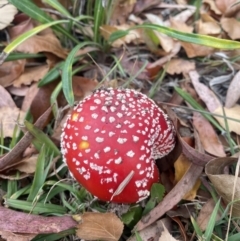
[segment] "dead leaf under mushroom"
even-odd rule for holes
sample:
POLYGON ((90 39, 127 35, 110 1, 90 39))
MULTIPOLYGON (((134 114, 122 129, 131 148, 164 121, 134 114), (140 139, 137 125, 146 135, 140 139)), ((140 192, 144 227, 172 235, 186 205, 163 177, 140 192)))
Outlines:
POLYGON ((123 224, 120 220, 115 214, 111 213, 91 213, 85 212, 81 217, 81 222, 77 227, 76 233, 79 238, 89 240, 99 240, 99 239, 103 241, 118 241, 122 233, 123 229, 123 224))

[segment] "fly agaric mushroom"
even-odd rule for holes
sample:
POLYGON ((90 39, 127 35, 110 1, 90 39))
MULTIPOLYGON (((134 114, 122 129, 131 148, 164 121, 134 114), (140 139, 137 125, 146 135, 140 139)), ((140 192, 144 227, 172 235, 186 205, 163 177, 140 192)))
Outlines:
POLYGON ((175 143, 175 131, 171 122, 163 111, 150 99, 145 95, 134 90, 126 89, 116 89, 108 88, 96 90, 92 95, 87 97, 76 106, 66 121, 61 138, 61 147, 63 158, 67 165, 70 172, 77 181, 91 193, 100 199, 106 201, 111 201, 121 203, 134 203, 142 200, 149 196, 151 185, 159 181, 159 172, 154 160, 162 157, 169 153, 174 147, 175 143))

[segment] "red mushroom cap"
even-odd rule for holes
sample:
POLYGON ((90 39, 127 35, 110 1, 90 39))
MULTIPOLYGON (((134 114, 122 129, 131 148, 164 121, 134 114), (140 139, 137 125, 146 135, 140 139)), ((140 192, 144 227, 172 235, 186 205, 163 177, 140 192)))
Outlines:
POLYGON ((159 178, 159 173, 154 160, 166 155, 174 148, 175 142, 175 131, 171 121, 169 121, 167 116, 154 102, 145 95, 134 90, 126 89, 115 89, 110 88, 96 90, 93 94, 87 97, 76 106, 65 124, 61 138, 61 146, 63 157, 75 179, 91 193, 102 200, 123 203, 134 203, 148 197, 150 189, 153 183, 158 182, 159 178))

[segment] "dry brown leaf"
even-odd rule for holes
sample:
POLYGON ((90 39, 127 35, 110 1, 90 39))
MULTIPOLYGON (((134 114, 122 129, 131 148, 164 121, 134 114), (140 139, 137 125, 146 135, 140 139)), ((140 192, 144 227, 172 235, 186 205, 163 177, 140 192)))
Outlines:
MULTIPOLYGON (((216 0, 214 1, 216 6, 221 12, 221 13, 225 14, 232 8, 233 8, 232 6, 235 2, 236 4, 238 0, 216 0)), ((236 7, 235 5, 234 9, 236 7)), ((212 1, 214 0, 210 0, 212 1)))
POLYGON ((185 74, 190 72, 188 71, 195 70, 195 62, 190 61, 182 59, 176 58, 177 59, 172 59, 163 67, 165 68, 167 73, 171 75, 178 74, 185 74))
MULTIPOLYGON (((182 178, 189 168, 191 164, 191 163, 187 158, 187 157, 182 154, 180 156, 174 164, 175 172, 175 183, 179 182, 181 178, 182 178)), ((197 191, 199 188, 201 184, 201 181, 198 179, 195 183, 193 187, 190 191, 186 193, 182 199, 187 200, 193 200, 196 196, 197 191)))
MULTIPOLYGON (((141 30, 137 29, 133 30, 131 30, 127 35, 123 37, 118 39, 112 43, 112 46, 118 48, 127 43, 131 43, 133 42, 140 43, 142 42, 141 37, 141 30)), ((120 26, 118 26, 102 25, 100 28, 101 35, 102 35, 105 40, 108 40, 111 34, 119 30, 127 30, 131 27, 128 25, 124 24, 120 26)))
POLYGON ((11 96, 7 90, 3 87, 0 84, 0 107, 7 106, 12 107, 12 108, 16 107, 16 105, 13 100, 11 96))
POLYGON ((210 9, 216 14, 221 15, 222 12, 220 10, 222 9, 219 9, 219 5, 216 4, 215 0, 203 0, 203 2, 201 3, 209 5, 210 9))
POLYGON ((67 50, 62 47, 59 41, 56 36, 50 33, 51 34, 49 34, 42 36, 36 35, 26 40, 15 49, 17 51, 25 53, 32 53, 49 52, 54 54, 60 58, 64 59, 66 58, 68 53, 67 50))
POLYGON ((140 12, 141 13, 146 10, 156 7, 158 4, 159 6, 159 0, 140 0, 136 1, 136 3, 134 7, 133 13, 137 13, 137 16, 140 12))
POLYGON ((230 108, 234 106, 239 99, 240 97, 240 72, 239 70, 232 80, 228 88, 226 98, 225 106, 226 108, 230 108))
POLYGON ((83 214, 81 218, 81 222, 77 227, 76 233, 79 238, 89 240, 99 240, 99 239, 103 241, 118 241, 123 231, 123 224, 117 216, 113 213, 99 213, 87 212, 83 214))
MULTIPOLYGON (((191 6, 191 8, 186 8, 188 9, 184 10, 177 14, 170 18, 172 19, 170 21, 172 20, 179 23, 186 23, 189 19, 190 18, 192 17, 196 10, 196 7, 195 6, 191 6)), ((165 23, 169 24, 168 20, 167 22, 166 20, 165 23)), ((185 30, 180 30, 183 31, 185 30)))
POLYGON ((33 19, 30 18, 24 14, 17 14, 15 18, 16 25, 14 25, 8 28, 8 31, 9 35, 12 39, 15 38, 25 32, 30 30, 35 27, 34 26, 33 19))
POLYGON ((228 5, 228 7, 224 14, 225 17, 236 17, 234 18, 239 19, 239 14, 240 6, 238 0, 235 0, 235 3, 234 0, 233 1, 233 3, 228 5))
POLYGON ((53 133, 51 137, 58 141, 60 141, 60 136, 61 138, 62 131, 64 127, 65 122, 66 124, 67 119, 70 114, 71 110, 69 110, 69 111, 60 121, 56 126, 56 127, 53 131, 53 133))
POLYGON ((240 201, 239 203, 240 197, 240 177, 236 177, 233 175, 224 174, 224 168, 230 165, 235 165, 237 162, 237 158, 225 157, 221 158, 217 158, 209 162, 206 166, 205 171, 208 177, 211 181, 214 187, 214 188, 223 199, 224 200, 226 205, 230 203, 232 200, 234 184, 236 180, 236 187, 234 195, 234 200, 239 200, 236 202, 234 202, 233 206, 232 215, 236 217, 240 217, 240 201))
MULTIPOLYGON (((173 50, 175 43, 175 41, 170 37, 166 35, 161 33, 158 31, 153 31, 158 39, 159 39, 161 45, 164 51, 168 53, 173 50)), ((161 26, 164 26, 164 22, 156 15, 152 14, 148 13, 150 14, 145 14, 145 15, 150 22, 154 24, 157 24, 161 26)))
MULTIPOLYGON (((201 230, 204 231, 206 230, 208 223, 213 211, 216 204, 214 200, 211 198, 204 204, 200 211, 196 221, 197 221, 198 224, 201 230)), ((220 220, 221 216, 218 212, 217 214, 216 219, 216 221, 220 220)))
POLYGON ((176 0, 177 4, 180 5, 187 5, 187 0, 176 0))
POLYGON ((222 157, 226 156, 224 149, 224 148, 211 124, 208 121, 208 120, 203 117, 200 113, 194 112, 193 117, 193 125, 196 129, 198 131, 199 137, 203 146, 204 150, 213 155, 218 157, 222 157))
POLYGON ((179 241, 173 237, 169 232, 167 228, 164 226, 164 231, 162 233, 161 238, 160 236, 159 241, 179 241))
POLYGON ((175 46, 174 44, 174 49, 172 49, 172 51, 168 54, 159 59, 152 63, 148 64, 147 69, 148 67, 149 71, 152 69, 160 67, 158 66, 162 66, 166 63, 179 52, 181 48, 181 44, 178 42, 176 42, 175 46))
POLYGON ((11 23, 14 18, 15 14, 17 14, 18 11, 16 7, 8 2, 7 0, 1 0, 0 9, 0 30, 4 29, 6 27, 11 23))
POLYGON ((82 99, 94 91, 99 83, 96 79, 91 79, 80 76, 73 76, 72 79, 73 91, 74 95, 76 98, 76 100, 80 100, 82 99))
POLYGON ((0 133, 3 133, 3 137, 13 137, 14 130, 18 122, 22 124, 25 116, 25 112, 21 111, 17 107, 13 107, 5 106, 0 108, 0 133))
POLYGON ((33 174, 35 172, 37 163, 38 154, 36 154, 29 157, 26 157, 21 160, 21 163, 16 166, 14 166, 14 170, 19 170, 21 172, 29 174, 33 174))
MULTIPOLYGON (((50 101, 50 97, 57 84, 57 82, 55 81, 49 84, 42 87, 38 89, 38 90, 31 103, 30 109, 33 119, 34 123, 51 105, 50 101)), ((50 120, 49 118, 48 122, 50 120)))
POLYGON ((193 32, 193 28, 192 26, 188 26, 186 23, 177 21, 173 18, 170 18, 170 26, 174 29, 188 33, 192 33, 193 32))
POLYGON ((33 100, 37 94, 39 90, 38 85, 37 87, 37 83, 35 83, 31 85, 28 89, 27 93, 26 93, 24 98, 23 101, 21 109, 26 112, 28 111, 31 105, 33 100))
POLYGON ((209 89, 206 85, 202 84, 199 80, 200 78, 199 74, 195 71, 190 71, 189 74, 190 77, 193 85, 197 93, 202 100, 203 100, 207 107, 210 112, 214 112, 217 108, 221 107, 222 105, 220 101, 216 96, 213 91, 209 89))
POLYGON ((19 87, 22 85, 29 85, 33 82, 36 82, 43 78, 45 75, 49 70, 49 66, 47 65, 40 65, 42 66, 31 67, 25 68, 25 70, 18 78, 14 80, 13 84, 15 87, 19 87))
POLYGON ((218 23, 210 22, 202 22, 201 19, 198 23, 198 33, 204 35, 219 35, 221 33, 221 29, 218 23))
POLYGON ((218 121, 222 127, 226 129, 224 118, 223 108, 226 116, 227 117, 233 118, 239 121, 229 120, 227 118, 228 127, 230 132, 234 132, 240 135, 240 121, 239 123, 240 117, 240 105, 236 105, 232 107, 233 108, 220 107, 213 112, 215 114, 217 114, 223 116, 223 118, 216 116, 214 116, 218 121))
POLYGON ((136 0, 116 0, 118 1, 114 1, 113 4, 111 16, 110 23, 111 25, 124 24, 129 16, 129 15, 132 11, 136 2, 136 0))
POLYGON ((139 70, 143 67, 144 63, 136 58, 132 58, 131 56, 128 56, 123 53, 120 54, 122 54, 120 58, 121 58, 120 62, 121 62, 122 67, 126 72, 127 73, 131 76, 136 76, 137 79, 147 81, 149 78, 147 70, 145 69, 141 71, 139 70))
POLYGON ((201 18, 198 22, 197 25, 197 30, 199 34, 210 35, 217 35, 221 33, 221 28, 219 24, 215 19, 210 16, 209 15, 209 14, 203 13, 202 15, 201 13, 201 18))
POLYGON ((17 60, 15 61, 4 62, 0 67, 0 85, 4 87, 10 86, 14 80, 22 74, 24 70, 26 60, 17 60))
MULTIPOLYGON (((50 28, 49 28, 42 31, 37 35, 35 35, 32 37, 26 40, 15 49, 17 51, 27 53, 37 53, 42 52, 51 53, 61 58, 65 59, 67 55, 67 50, 62 47, 60 42, 53 32, 50 28)), ((36 26, 36 22, 33 20, 24 15, 23 14, 23 18, 20 18, 19 23, 13 27, 9 28, 9 35, 11 40, 13 40, 20 35, 36 26)))
POLYGON ((206 56, 213 53, 215 51, 214 48, 209 47, 186 42, 181 42, 181 44, 185 51, 188 57, 190 58, 202 56, 206 56))
POLYGON ((239 29, 240 27, 240 23, 237 19, 233 18, 222 18, 221 21, 221 25, 222 27, 228 34, 233 40, 238 39, 240 38, 240 33, 239 29))

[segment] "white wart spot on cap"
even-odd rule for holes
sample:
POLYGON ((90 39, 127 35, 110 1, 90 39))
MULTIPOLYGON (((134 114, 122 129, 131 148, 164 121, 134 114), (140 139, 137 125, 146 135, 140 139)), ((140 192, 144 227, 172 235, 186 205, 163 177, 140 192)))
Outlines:
POLYGON ((110 118, 109 116, 109 122, 112 123, 116 120, 115 119, 112 115, 110 118))
POLYGON ((97 106, 90 106, 90 110, 92 111, 97 109, 97 106))
POLYGON ((107 113, 108 113, 108 109, 107 106, 103 105, 101 109, 102 110, 107 113))
POLYGON ((101 100, 99 99, 94 99, 94 103, 95 103, 99 105, 101 104, 101 100))
POLYGON ((75 150, 77 149, 77 144, 76 143, 72 143, 72 149, 75 150))
POLYGON ((132 151, 128 151, 127 154, 127 156, 132 157, 136 154, 131 150, 132 151))
POLYGON ((104 138, 100 137, 96 137, 95 141, 96 139, 96 142, 101 143, 104 141, 104 138))
POLYGON ((122 118, 123 116, 123 114, 119 112, 116 114, 119 118, 122 118))
POLYGON ((94 156, 96 159, 100 159, 99 153, 95 153, 94 156))
POLYGON ((110 147, 105 147, 104 150, 105 153, 109 152, 111 149, 110 147))
POLYGON ((116 111, 116 107, 112 106, 110 108, 111 112, 115 112, 116 111))
MULTIPOLYGON (((86 125, 84 128, 84 129, 89 130, 91 129, 91 126, 90 125, 86 125)), ((75 134, 76 134, 76 133, 75 132, 75 134)))
POLYGON ((79 122, 84 122, 84 117, 81 116, 79 119, 79 122))
POLYGON ((119 144, 123 144, 127 142, 127 138, 118 138, 117 141, 119 144))
POLYGON ((111 131, 109 133, 109 137, 111 137, 115 135, 117 133, 115 133, 111 131))
POLYGON ((122 158, 120 157, 114 160, 115 164, 121 164, 122 162, 122 158))
POLYGON ((134 142, 137 142, 139 139, 139 137, 134 135, 132 137, 134 142))
POLYGON ((94 113, 90 116, 94 119, 97 119, 98 118, 98 114, 94 113))

